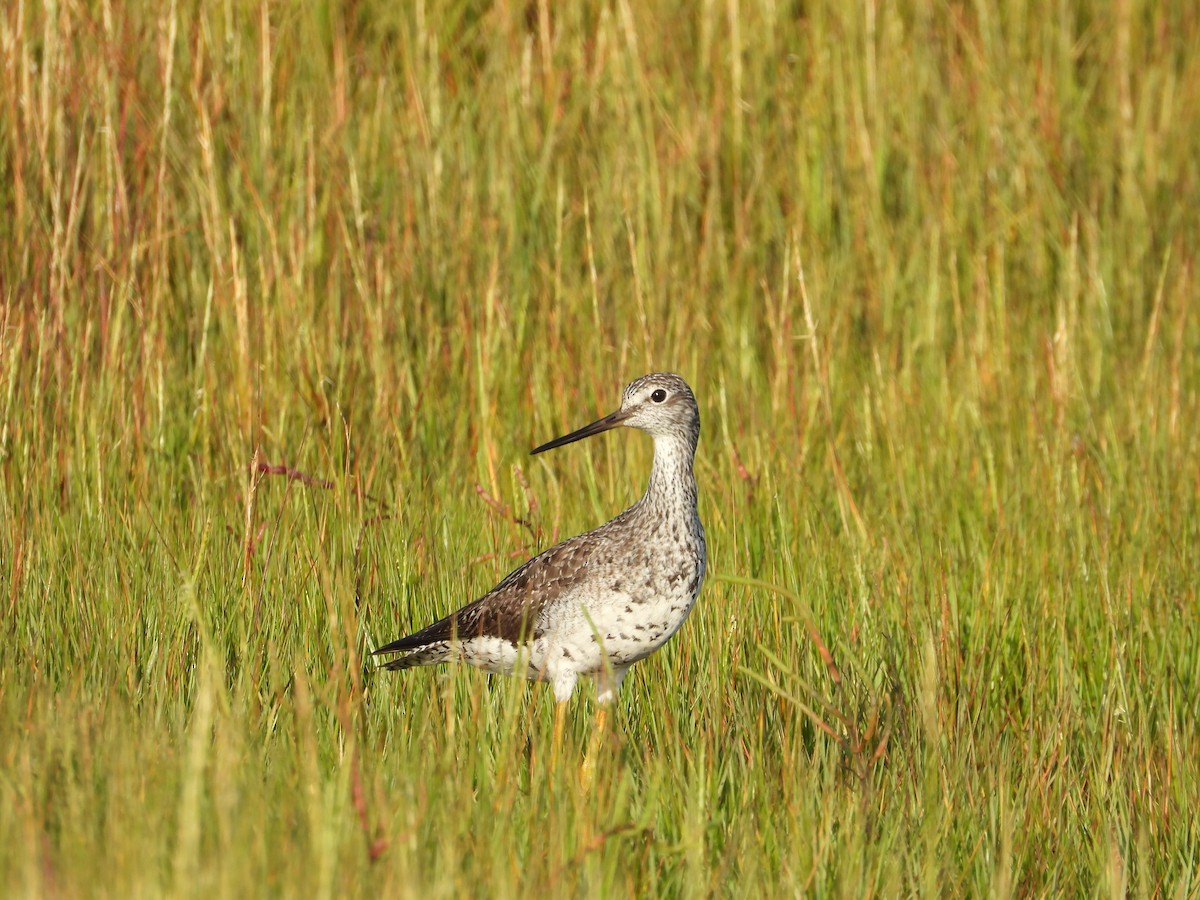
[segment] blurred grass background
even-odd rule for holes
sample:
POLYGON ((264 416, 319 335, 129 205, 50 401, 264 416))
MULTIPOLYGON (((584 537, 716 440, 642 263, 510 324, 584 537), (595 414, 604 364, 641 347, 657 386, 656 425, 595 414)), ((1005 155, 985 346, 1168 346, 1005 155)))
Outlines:
POLYGON ((1200 539, 1196 252, 1200 229, 1200 10, 1191 2, 838 3, 714 2, 465 3, 22 2, 0 12, 0 888, 7 896, 912 895, 1200 895, 1200 619, 1195 576, 1200 539), (628 678, 593 786, 579 784, 594 694, 576 695, 564 766, 547 766, 553 699, 544 687, 447 668, 377 676, 366 651, 475 597, 533 551, 606 519, 639 496, 651 457, 646 439, 624 433, 530 460, 527 449, 616 406, 625 381, 660 368, 684 374, 703 407, 698 471, 712 576, 682 633, 628 678))

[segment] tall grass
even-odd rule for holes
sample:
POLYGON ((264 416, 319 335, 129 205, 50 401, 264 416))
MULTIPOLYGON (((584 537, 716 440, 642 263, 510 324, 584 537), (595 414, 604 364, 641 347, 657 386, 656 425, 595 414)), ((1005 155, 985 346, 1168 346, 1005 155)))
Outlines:
POLYGON ((665 895, 1200 895, 1200 610, 1195 586, 1200 530, 1200 338, 1195 271, 1200 225, 1200 14, 1190 2, 956 4, 613 3, 440 4, 114 3, 8 3, 0 20, 0 891, 10 896, 665 895), (455 669, 376 674, 368 650, 475 597, 535 550, 606 519, 636 497, 649 464, 648 441, 627 433, 530 460, 527 449, 616 405, 623 382, 657 368, 685 374, 700 397, 704 430, 697 464, 713 574, 683 632, 628 679, 592 785, 580 784, 595 694, 575 698, 564 761, 549 765, 552 700, 546 688, 455 669))

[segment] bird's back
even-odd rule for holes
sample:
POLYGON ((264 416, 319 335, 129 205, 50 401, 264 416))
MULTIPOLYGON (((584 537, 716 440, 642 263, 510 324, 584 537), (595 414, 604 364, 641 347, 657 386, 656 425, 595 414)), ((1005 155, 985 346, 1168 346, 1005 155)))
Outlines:
POLYGON ((386 665, 394 670, 443 661, 454 644, 476 639, 494 639, 514 647, 540 642, 591 656, 585 649, 597 635, 614 664, 644 658, 672 634, 689 611, 703 579, 705 563, 703 531, 697 519, 692 529, 647 521, 638 504, 601 526, 552 546, 514 570, 487 593, 453 613, 411 635, 385 646, 379 651, 406 653, 386 665))

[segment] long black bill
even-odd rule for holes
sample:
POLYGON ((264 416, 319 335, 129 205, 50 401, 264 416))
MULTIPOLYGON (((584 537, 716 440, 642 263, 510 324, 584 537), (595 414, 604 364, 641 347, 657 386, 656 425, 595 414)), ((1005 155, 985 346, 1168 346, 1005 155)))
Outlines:
POLYGON ((627 411, 619 410, 590 424, 570 433, 554 439, 537 447, 531 451, 531 455, 535 455, 612 429, 621 425, 629 415, 627 411))

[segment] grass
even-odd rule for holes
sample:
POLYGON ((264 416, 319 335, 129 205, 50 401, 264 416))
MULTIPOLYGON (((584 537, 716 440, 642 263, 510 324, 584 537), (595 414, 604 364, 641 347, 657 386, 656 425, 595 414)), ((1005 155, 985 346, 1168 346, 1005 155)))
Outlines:
POLYGON ((1200 896, 1199 320, 1195 275, 1200 226, 1200 16, 1189 2, 954 4, 449 4, 111 3, 9 3, 0 21, 0 689, 0 891, 9 896, 1052 895, 1200 896), (476 596, 536 549, 604 520, 637 497, 650 461, 645 439, 614 435, 531 460, 527 449, 614 406, 622 383, 657 368, 684 373, 700 398, 704 429, 697 463, 712 575, 682 633, 628 678, 590 790, 578 782, 595 695, 583 690, 572 705, 564 766, 547 766, 553 702, 546 688, 455 669, 376 674, 368 650, 476 596))

